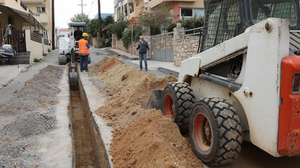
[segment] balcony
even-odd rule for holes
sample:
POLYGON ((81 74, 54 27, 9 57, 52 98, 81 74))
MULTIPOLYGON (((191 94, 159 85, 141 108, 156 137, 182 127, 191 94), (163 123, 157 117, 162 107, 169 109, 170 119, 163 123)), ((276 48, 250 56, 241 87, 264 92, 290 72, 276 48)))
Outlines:
POLYGON ((34 13, 34 17, 41 23, 48 23, 49 22, 48 19, 48 14, 46 13, 34 13))
POLYGON ((25 4, 20 0, 0 0, 0 4, 2 4, 2 5, 11 7, 21 10, 27 11, 27 8, 25 4))
POLYGON ((152 8, 159 5, 164 2, 196 2, 196 0, 150 0, 152 1, 148 1, 148 3, 147 7, 152 8))
POLYGON ((42 3, 46 1, 47 0, 23 0, 24 3, 42 3))

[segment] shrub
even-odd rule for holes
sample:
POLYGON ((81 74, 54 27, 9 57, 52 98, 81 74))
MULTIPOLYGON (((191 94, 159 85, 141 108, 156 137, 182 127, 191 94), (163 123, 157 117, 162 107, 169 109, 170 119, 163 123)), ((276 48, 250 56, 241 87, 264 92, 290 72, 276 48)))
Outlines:
MULTIPOLYGON (((129 28, 125 30, 122 34, 123 38, 122 36, 123 46, 128 49, 129 45, 130 47, 131 41, 131 28, 129 28)), ((143 31, 142 28, 142 27, 135 26, 134 28, 133 35, 133 41, 136 42, 138 41, 140 36, 141 36, 143 31)))
POLYGON ((128 25, 128 21, 127 20, 123 20, 122 18, 118 20, 118 21, 111 25, 111 30, 113 34, 115 34, 118 39, 121 39, 123 35, 123 32, 128 25))
POLYGON ((51 50, 52 49, 48 48, 48 53, 52 52, 51 51, 51 50))
POLYGON ((34 58, 33 62, 38 63, 42 61, 42 59, 40 58, 34 58))
POLYGON ((187 19, 183 19, 178 22, 182 24, 182 28, 183 26, 186 30, 190 29, 199 28, 203 26, 204 24, 204 18, 202 17, 193 17, 195 18, 187 19))

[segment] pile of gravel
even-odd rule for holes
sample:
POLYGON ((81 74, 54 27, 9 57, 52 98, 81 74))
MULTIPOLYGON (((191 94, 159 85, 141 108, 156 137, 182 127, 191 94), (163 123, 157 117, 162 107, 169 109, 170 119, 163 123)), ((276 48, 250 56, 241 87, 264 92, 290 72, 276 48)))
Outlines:
POLYGON ((0 128, 0 168, 30 167, 43 167, 40 162, 39 153, 38 155, 39 145, 37 142, 38 137, 54 129, 56 124, 55 111, 56 97, 60 90, 58 86, 63 74, 63 68, 54 66, 48 66, 40 71, 36 76, 27 82, 21 91, 15 93, 13 97, 8 104, 0 106, 0 128))
POLYGON ((0 106, 0 115, 12 115, 17 114, 20 112, 29 112, 34 110, 38 108, 41 104, 55 101, 55 99, 56 95, 60 92, 59 88, 57 86, 59 83, 63 73, 63 69, 59 67, 53 66, 47 66, 47 67, 40 71, 40 73, 36 75, 32 80, 27 81, 23 89, 15 94, 11 101, 8 104, 0 106))
POLYGON ((46 132, 54 129, 56 120, 53 116, 41 114, 37 112, 33 112, 29 113, 25 113, 17 116, 14 122, 6 126, 5 126, 3 130, 0 130, 0 134, 5 136, 9 136, 11 140, 16 139, 16 140, 26 138, 35 135, 40 135, 46 133, 46 132))

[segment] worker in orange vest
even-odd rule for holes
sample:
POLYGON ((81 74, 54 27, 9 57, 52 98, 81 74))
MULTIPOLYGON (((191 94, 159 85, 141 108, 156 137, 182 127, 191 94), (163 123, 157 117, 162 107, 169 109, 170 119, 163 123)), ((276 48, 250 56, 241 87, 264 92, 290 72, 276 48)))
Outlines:
POLYGON ((82 37, 84 37, 77 43, 79 43, 79 47, 80 63, 80 68, 81 72, 82 72, 84 68, 87 73, 88 71, 88 58, 90 53, 89 50, 90 46, 87 40, 88 36, 88 34, 87 33, 83 33, 82 37))

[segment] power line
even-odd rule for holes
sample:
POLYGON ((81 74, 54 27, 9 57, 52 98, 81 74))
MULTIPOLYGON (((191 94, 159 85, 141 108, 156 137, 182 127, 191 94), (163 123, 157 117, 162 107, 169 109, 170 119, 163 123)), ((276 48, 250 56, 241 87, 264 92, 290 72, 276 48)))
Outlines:
POLYGON ((79 11, 72 11, 60 9, 55 9, 59 11, 74 13, 77 13, 79 11))
POLYGON ((88 15, 89 16, 94 3, 94 0, 93 0, 91 4, 91 6, 89 10, 88 15))

